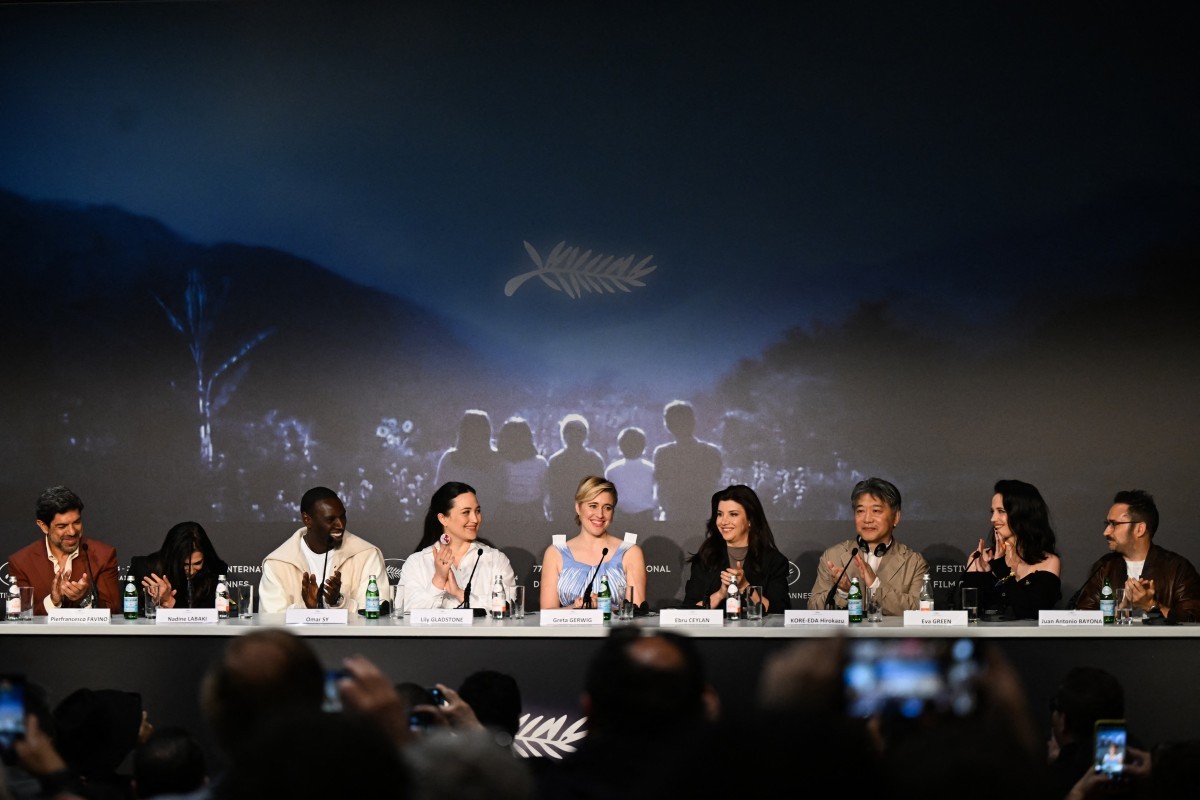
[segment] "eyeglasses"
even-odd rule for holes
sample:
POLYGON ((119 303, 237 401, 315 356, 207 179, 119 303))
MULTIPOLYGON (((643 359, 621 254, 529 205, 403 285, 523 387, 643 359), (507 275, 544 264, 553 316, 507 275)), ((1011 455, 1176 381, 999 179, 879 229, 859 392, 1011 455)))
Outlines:
POLYGON ((1105 529, 1111 528, 1115 528, 1121 525, 1130 524, 1136 524, 1140 521, 1134 520, 1119 521, 1111 520, 1105 520, 1104 525, 1105 529))

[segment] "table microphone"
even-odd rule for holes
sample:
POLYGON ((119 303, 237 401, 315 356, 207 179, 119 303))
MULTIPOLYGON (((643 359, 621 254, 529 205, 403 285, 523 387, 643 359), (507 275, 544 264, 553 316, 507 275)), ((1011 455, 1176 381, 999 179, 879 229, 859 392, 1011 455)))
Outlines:
POLYGON ((317 608, 325 608, 324 596, 328 562, 328 555, 333 545, 333 535, 327 535, 326 548, 324 555, 323 574, 318 589, 318 603, 317 608))
POLYGON ((94 574, 90 560, 88 544, 86 541, 81 541, 80 548, 84 553, 87 566, 87 573, 89 578, 91 599, 88 605, 90 607, 99 607, 99 600, 98 591, 94 579, 94 574))
POLYGON ((834 593, 852 562, 859 552, 859 547, 853 547, 850 552, 850 556, 838 577, 834 582, 825 602, 825 609, 832 609, 834 605, 834 593))
POLYGON ((464 592, 464 597, 462 602, 456 607, 461 609, 470 607, 470 601, 472 589, 473 577, 481 559, 484 550, 480 546, 477 550, 477 558, 468 579, 464 592))
POLYGON ((601 558, 588 580, 585 584, 581 598, 582 602, 582 608, 587 609, 591 609, 591 594, 589 590, 602 564, 604 559, 609 554, 609 548, 605 547, 602 551, 601 558))

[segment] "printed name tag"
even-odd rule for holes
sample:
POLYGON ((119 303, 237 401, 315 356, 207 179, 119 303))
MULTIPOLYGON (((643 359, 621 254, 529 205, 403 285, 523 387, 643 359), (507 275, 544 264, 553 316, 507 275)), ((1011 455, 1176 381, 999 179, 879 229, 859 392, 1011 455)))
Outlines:
POLYGON ((539 614, 539 625, 544 626, 576 626, 599 625, 603 624, 602 612, 598 609, 553 609, 549 610, 542 610, 539 614))
POLYGON ((302 609, 288 608, 285 614, 285 624, 343 624, 348 624, 348 609, 302 609))
POLYGON ((944 627, 966 627, 968 623, 968 612, 964 610, 923 612, 918 610, 905 610, 903 617, 903 626, 944 627))
POLYGON ((155 621, 156 624, 216 624, 218 620, 217 611, 213 609, 158 609, 155 621))
POLYGON ((410 624, 441 625, 462 625, 469 626, 473 624, 473 610, 469 608, 463 609, 412 609, 410 615, 410 624))
POLYGON ((1089 626, 1103 626, 1103 612, 1098 610, 1039 610, 1038 627, 1045 626, 1051 627, 1056 626, 1072 627, 1089 626))
POLYGON ((53 609, 48 612, 48 623, 52 624, 59 623, 84 624, 111 624, 111 612, 107 609, 73 608, 71 609, 53 609))
POLYGON ((693 626, 698 625, 707 625, 722 626, 724 622, 724 612, 719 609, 663 609, 660 613, 660 626, 683 625, 693 626))
POLYGON ((791 626, 816 625, 834 625, 849 626, 849 610, 784 610, 784 627, 791 626))

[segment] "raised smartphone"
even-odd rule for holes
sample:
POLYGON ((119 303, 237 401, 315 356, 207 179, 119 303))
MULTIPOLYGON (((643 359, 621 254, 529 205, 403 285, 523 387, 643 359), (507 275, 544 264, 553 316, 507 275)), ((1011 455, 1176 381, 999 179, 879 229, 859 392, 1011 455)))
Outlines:
POLYGON ((1094 729, 1094 757, 1093 770, 1104 773, 1111 779, 1122 778, 1127 742, 1127 730, 1125 720, 1104 719, 1096 721, 1094 729))

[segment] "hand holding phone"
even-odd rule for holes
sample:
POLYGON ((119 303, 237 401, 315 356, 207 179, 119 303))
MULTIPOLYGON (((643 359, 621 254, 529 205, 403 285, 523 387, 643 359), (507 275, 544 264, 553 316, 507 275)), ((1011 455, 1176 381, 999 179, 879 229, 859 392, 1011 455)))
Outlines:
POLYGON ((1111 779, 1119 779, 1123 775, 1127 744, 1127 732, 1125 720, 1108 720, 1096 720, 1094 731, 1094 771, 1104 773, 1111 779))
POLYGON ((16 741, 24 738, 26 733, 25 721, 26 719, 25 680, 21 675, 8 674, 0 676, 0 755, 6 764, 13 764, 13 747, 16 741))

